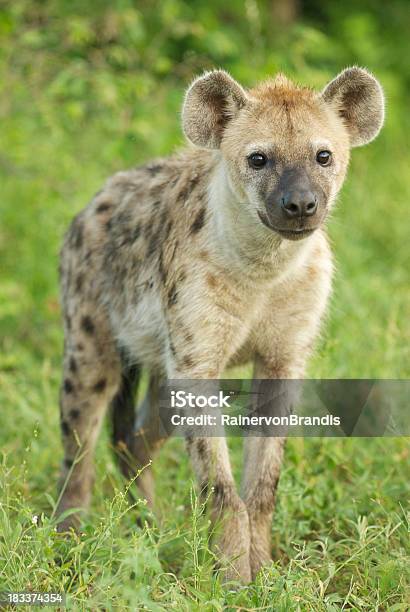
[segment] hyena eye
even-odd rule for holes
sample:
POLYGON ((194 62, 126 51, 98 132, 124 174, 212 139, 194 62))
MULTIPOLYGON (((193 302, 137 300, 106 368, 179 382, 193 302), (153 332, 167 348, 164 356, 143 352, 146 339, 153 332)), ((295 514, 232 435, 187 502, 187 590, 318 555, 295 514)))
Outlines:
POLYGON ((331 152, 327 150, 322 150, 317 153, 316 158, 317 162, 323 166, 325 166, 329 165, 331 160, 332 156, 331 152))
POLYGON ((248 162, 250 166, 256 169, 262 168, 262 167, 266 165, 267 161, 267 157, 266 157, 263 153, 253 153, 248 156, 248 162))

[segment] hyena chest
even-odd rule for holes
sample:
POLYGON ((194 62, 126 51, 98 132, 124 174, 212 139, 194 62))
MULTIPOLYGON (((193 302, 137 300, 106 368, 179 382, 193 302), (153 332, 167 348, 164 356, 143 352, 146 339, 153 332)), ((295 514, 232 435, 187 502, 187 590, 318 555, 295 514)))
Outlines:
POLYGON ((131 360, 152 369, 162 369, 164 360, 164 354, 166 347, 167 327, 161 302, 158 295, 151 289, 147 290, 137 303, 131 305, 122 313, 111 312, 111 323, 119 346, 124 350, 131 360))
POLYGON ((193 276, 187 285, 177 286, 176 299, 170 301, 169 292, 161 293, 155 274, 149 276, 154 282, 147 282, 139 294, 138 300, 126 300, 118 310, 111 308, 111 324, 119 345, 133 361, 154 370, 166 372, 172 354, 184 352, 188 341, 195 344, 195 353, 199 359, 202 352, 205 356, 213 348, 212 343, 223 336, 227 362, 236 353, 246 346, 246 353, 250 354, 249 347, 255 326, 261 317, 268 295, 265 285, 263 290, 254 284, 250 288, 239 283, 228 282, 221 274, 218 278, 207 271, 193 276))

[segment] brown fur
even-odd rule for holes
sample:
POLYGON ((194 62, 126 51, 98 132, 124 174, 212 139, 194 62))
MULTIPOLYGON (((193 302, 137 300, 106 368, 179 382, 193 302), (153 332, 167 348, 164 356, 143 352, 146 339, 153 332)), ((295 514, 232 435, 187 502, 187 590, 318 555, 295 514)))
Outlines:
MULTIPOLYGON (((361 69, 351 69, 332 81, 322 94, 294 85, 282 75, 247 92, 226 73, 218 70, 197 79, 188 90, 183 107, 183 127, 188 138, 200 148, 189 148, 178 155, 115 175, 74 220, 66 236, 61 256, 61 279, 65 332, 64 372, 61 393, 61 425, 65 452, 61 480, 65 485, 59 510, 88 505, 92 481, 92 457, 103 416, 109 404, 124 410, 123 418, 116 412, 115 429, 120 447, 127 449, 133 464, 123 460, 122 467, 127 475, 147 465, 138 480, 143 495, 152 506, 154 498, 150 459, 167 437, 160 427, 159 384, 165 379, 219 378, 228 366, 254 360, 256 378, 302 378, 330 292, 332 262, 323 226, 346 173, 350 147, 371 140, 381 127, 383 112, 382 92, 374 78, 361 69), (141 365, 150 371, 150 384, 132 435, 132 389, 141 365), (318 209, 309 217, 288 218, 282 204, 288 191, 291 197, 316 197, 318 209), (268 162, 262 170, 251 167, 248 156, 255 150, 262 151, 268 162), (332 149, 332 163, 325 169, 315 160, 319 149, 332 149)), ((236 492, 225 439, 200 436, 194 441, 187 435, 187 448, 202 490, 213 488, 212 516, 222 524, 215 546, 228 569, 225 577, 249 581, 270 558, 270 527, 283 452, 283 439, 250 438, 246 441, 242 496, 236 492)), ((61 523, 62 530, 79 520, 73 515, 61 523)))

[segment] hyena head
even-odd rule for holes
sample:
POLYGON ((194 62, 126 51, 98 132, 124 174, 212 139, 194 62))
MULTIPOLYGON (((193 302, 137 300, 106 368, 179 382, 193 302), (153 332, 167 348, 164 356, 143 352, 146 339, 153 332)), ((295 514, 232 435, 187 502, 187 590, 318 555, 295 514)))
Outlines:
POLYGON ((225 72, 219 70, 208 73, 194 81, 187 92, 182 113, 184 131, 189 140, 197 146, 218 150, 227 180, 238 201, 242 203, 244 214, 250 215, 282 237, 293 240, 304 238, 321 226, 342 184, 348 164, 350 148, 368 143, 375 138, 382 126, 384 115, 384 101, 381 86, 366 70, 354 67, 344 70, 319 93, 307 88, 296 86, 282 75, 246 91, 225 72))

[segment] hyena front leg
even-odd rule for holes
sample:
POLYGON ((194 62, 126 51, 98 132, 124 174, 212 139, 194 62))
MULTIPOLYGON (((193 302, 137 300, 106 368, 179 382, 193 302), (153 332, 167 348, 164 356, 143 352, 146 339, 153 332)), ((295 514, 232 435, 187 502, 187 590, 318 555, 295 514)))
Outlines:
POLYGON ((228 449, 225 437, 214 437, 210 438, 202 437, 198 431, 197 437, 187 439, 187 448, 202 495, 206 495, 211 490, 210 500, 211 506, 211 519, 215 530, 214 549, 220 560, 220 565, 224 567, 223 579, 226 583, 232 580, 247 583, 251 580, 249 561, 249 524, 247 508, 237 492, 230 465, 228 449))
POLYGON ((250 530, 250 567, 253 580, 262 566, 269 565, 272 559, 271 546, 271 532, 272 520, 276 497, 276 491, 279 479, 284 450, 285 439, 268 437, 248 437, 245 441, 245 465, 242 488, 249 518, 250 530))
MULTIPOLYGON (((194 470, 200 491, 202 496, 209 496, 211 519, 214 531, 213 546, 216 554, 220 561, 219 565, 223 568, 223 582, 238 581, 244 583, 250 582, 249 551, 249 523, 247 510, 244 502, 238 494, 231 469, 227 442, 222 431, 221 437, 207 437, 206 427, 196 426, 194 430, 187 428, 186 433, 187 450, 194 470)), ((211 366, 207 373, 202 366, 201 371, 187 370, 174 372, 173 378, 180 379, 218 378, 217 374, 211 366)), ((201 385, 199 379, 192 389, 198 391, 201 385)))
MULTIPOLYGON (((60 399, 61 411, 61 427, 64 450, 64 458, 60 481, 60 500, 57 510, 59 514, 70 508, 86 508, 90 501, 93 478, 93 459, 95 447, 105 412, 119 385, 121 372, 120 359, 105 314, 98 311, 96 305, 84 303, 78 311, 66 316, 66 327, 65 350, 63 370, 63 380, 60 399)), ((60 523, 59 530, 63 531, 79 525, 78 513, 68 517, 60 523)))
MULTIPOLYGON (((244 469, 242 483, 242 496, 245 501, 249 516, 250 532, 250 565, 253 580, 262 566, 270 564, 272 559, 271 546, 271 535, 272 519, 276 501, 276 494, 284 452, 286 437, 272 437, 268 435, 248 436, 244 441, 244 469)), ((295 386, 286 380, 296 377, 296 371, 287 369, 271 368, 257 361, 255 365, 255 379, 265 379, 266 395, 269 399, 269 393, 276 396, 275 400, 271 397, 272 405, 264 407, 263 414, 285 414, 293 403, 295 386), (278 379, 273 387, 271 379, 278 379)))

